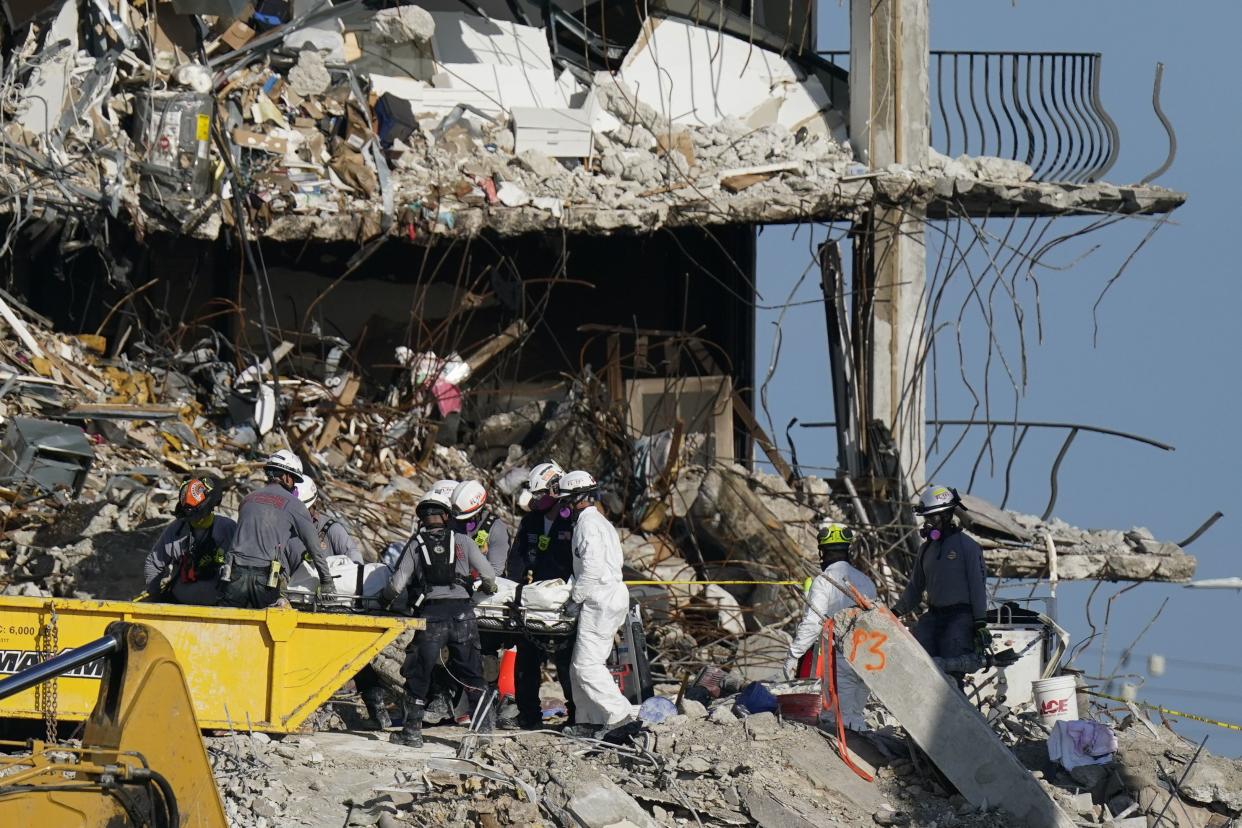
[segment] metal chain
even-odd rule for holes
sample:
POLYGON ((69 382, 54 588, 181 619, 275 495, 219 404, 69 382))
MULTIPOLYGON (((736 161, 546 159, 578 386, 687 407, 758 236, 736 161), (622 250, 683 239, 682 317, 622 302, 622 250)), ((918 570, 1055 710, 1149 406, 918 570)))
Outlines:
MULTIPOLYGON (((36 687, 36 704, 43 709, 46 732, 46 741, 53 745, 57 740, 58 718, 58 679, 54 677, 36 687)), ((59 649, 58 640, 58 616, 53 603, 49 602, 48 607, 50 614, 48 622, 43 629, 39 646, 40 661, 44 662, 56 655, 59 649)))

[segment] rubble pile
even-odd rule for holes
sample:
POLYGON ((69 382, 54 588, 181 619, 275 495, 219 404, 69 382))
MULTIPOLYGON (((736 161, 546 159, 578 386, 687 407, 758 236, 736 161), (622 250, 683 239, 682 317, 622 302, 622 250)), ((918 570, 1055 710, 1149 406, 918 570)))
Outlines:
MULTIPOLYGON (((207 740, 231 821, 239 828, 268 828, 275 825, 336 825, 347 811, 346 825, 608 826, 627 821, 636 826, 732 825, 805 826, 935 825, 944 828, 999 828, 1013 823, 1005 814, 973 805, 953 790, 880 707, 868 711, 871 736, 850 740, 855 764, 875 778, 867 783, 841 762, 834 737, 817 728, 768 713, 748 715, 727 696, 709 707, 683 700, 678 713, 617 744, 570 739, 553 732, 498 733, 466 760, 454 758, 464 727, 428 728, 429 746, 416 751, 393 746, 373 735, 325 733, 276 741, 262 734, 225 736, 207 740)), ((1069 772, 1048 761, 1045 735, 1031 718, 1009 715, 996 725, 1044 789, 1079 823, 1137 828, 1158 823, 1181 828, 1224 826, 1242 813, 1238 795, 1242 762, 1201 754, 1182 780, 1196 747, 1169 731, 1129 717, 1117 732, 1120 748, 1110 763, 1080 766, 1069 772)), ((805 688, 776 685, 778 692, 805 688)))
POLYGON ((1049 571, 1049 543, 1056 550, 1058 577, 1073 579, 1186 581, 1193 577, 1197 561, 1176 544, 1157 540, 1146 527, 1133 527, 1128 530, 1080 529, 1054 517, 1046 521, 1036 516, 1001 510, 976 497, 965 495, 963 499, 969 511, 970 529, 984 550, 985 561, 992 572, 1005 577, 1041 577, 1049 571))
POLYGON ((410 238, 477 234, 486 228, 507 235, 559 227, 598 232, 677 225, 813 219, 849 214, 874 200, 1021 200, 1052 212, 1089 208, 1139 212, 1176 206, 1183 197, 1167 190, 1091 184, 1072 189, 1030 182, 1030 169, 1001 159, 947 159, 935 155, 925 168, 869 171, 855 161, 845 139, 843 102, 831 100, 832 74, 809 58, 800 62, 709 26, 652 17, 612 71, 589 71, 552 52, 544 28, 459 12, 428 12, 413 4, 378 11, 353 3, 270 2, 255 10, 226 2, 95 3, 61 0, 36 5, 15 22, 17 41, 6 60, 0 187, 24 194, 28 207, 3 206, 20 223, 78 217, 65 228, 67 242, 93 219, 121 218, 140 234, 161 231, 209 239, 236 230, 242 238, 367 240, 385 233, 410 238))
MULTIPOLYGON (((798 591, 778 582, 797 582, 816 571, 815 529, 823 519, 867 522, 836 482, 803 475, 793 481, 724 461, 702 462, 702 435, 688 434, 674 453, 668 433, 634 436, 609 404, 597 378, 568 382, 561 395, 469 422, 452 424, 463 390, 483 376, 488 357, 516 340, 513 325, 466 357, 397 350, 397 371, 369 376, 345 370, 348 342, 276 343, 271 354, 234 354, 217 335, 158 352, 145 342, 113 357, 103 336, 54 334, 17 301, 5 303, 5 336, 0 339, 4 466, 0 473, 0 587, 5 593, 130 599, 142 591, 142 558, 169 519, 180 481, 193 474, 211 474, 226 482, 225 513, 260 479, 262 458, 279 447, 297 449, 331 511, 357 536, 369 561, 409 536, 416 500, 437 478, 480 479, 490 488, 492 507, 513 527, 520 515, 515 502, 528 467, 547 458, 600 471, 604 507, 621 529, 629 579, 662 582, 641 590, 657 669, 677 679, 704 664, 735 666, 760 679, 779 662, 790 624, 802 610, 798 591), (39 440, 59 440, 79 465, 51 482, 29 472, 39 440), (757 582, 725 585, 692 583, 712 580, 757 582)), ((994 574, 1038 577, 1047 569, 1046 534, 1056 543, 1061 577, 1188 579, 1195 559, 1141 531, 1090 533, 1000 510, 968 497, 973 526, 994 574)), ((885 593, 900 589, 906 559, 864 532, 863 567, 885 593)), ((395 648, 383 673, 399 684, 395 648)))

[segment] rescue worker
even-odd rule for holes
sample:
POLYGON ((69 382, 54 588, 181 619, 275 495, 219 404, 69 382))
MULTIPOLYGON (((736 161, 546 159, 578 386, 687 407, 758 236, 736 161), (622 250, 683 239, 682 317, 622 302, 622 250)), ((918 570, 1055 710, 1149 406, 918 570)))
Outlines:
MULTIPOLYGON (((414 747, 422 747, 422 725, 432 673, 445 647, 449 653, 448 670, 454 681, 462 685, 473 711, 486 688, 482 673, 479 633, 471 599, 472 594, 471 569, 480 573, 482 593, 496 593, 495 571, 470 538, 450 530, 452 504, 446 496, 430 491, 417 503, 418 529, 407 543, 393 575, 381 594, 381 602, 388 607, 405 591, 410 609, 424 619, 426 627, 418 631, 407 647, 401 673, 405 681, 404 723, 402 731, 389 739, 392 743, 414 747)), ((494 707, 481 724, 480 732, 491 732, 494 721, 494 707)))
POLYGON ((244 498, 239 509, 237 528, 227 559, 228 580, 223 586, 223 604, 245 608, 265 608, 281 600, 281 588, 288 576, 301 562, 303 548, 310 553, 312 563, 319 577, 321 592, 331 593, 333 582, 319 538, 319 534, 306 508, 293 492, 303 477, 301 460, 289 450, 281 450, 269 457, 264 466, 268 483, 244 498), (301 543, 292 543, 295 538, 301 543))
MULTIPOLYGON (((296 491, 298 498, 307 508, 318 532, 318 536, 326 555, 347 557, 351 562, 360 565, 365 564, 359 545, 349 532, 344 522, 319 508, 318 487, 312 479, 305 477, 297 484, 296 491)), ((386 705, 384 687, 378 674, 368 663, 354 677, 354 685, 367 710, 369 725, 377 730, 386 730, 392 726, 392 721, 386 705)), ((299 539, 295 538, 290 541, 291 547, 305 552, 299 539)))
MULTIPOLYGON (((925 539, 920 549, 907 587, 892 610, 898 616, 913 612, 925 594, 928 610, 919 618, 914 631, 915 637, 933 658, 951 659, 974 653, 983 654, 991 644, 986 624, 987 595, 982 553, 978 544, 964 533, 955 521, 956 510, 963 507, 957 490, 941 486, 932 486, 923 492, 914 512, 925 521, 919 532, 925 539)), ((950 671, 950 675, 962 686, 965 672, 950 671)))
POLYGON ((307 508, 318 532, 319 539, 327 555, 344 556, 354 563, 362 566, 365 562, 357 541, 351 536, 345 523, 337 517, 329 515, 319 507, 318 487, 311 478, 303 478, 297 485, 296 490, 298 498, 307 508))
MULTIPOLYGON (((470 537, 491 564, 498 576, 505 571, 509 552, 511 535, 507 523, 489 508, 487 490, 479 480, 464 480, 456 486, 450 498, 453 506, 452 530, 470 537)), ((496 633, 480 632, 480 638, 485 676, 494 676, 499 674, 498 652, 505 647, 505 639, 496 633)), ((468 720, 469 712, 461 709, 458 721, 468 720)))
MULTIPOLYGON (((434 672, 423 720, 429 720, 434 723, 453 718, 455 705, 452 698, 453 694, 442 668, 434 672)), ((460 482, 454 479, 439 479, 431 485, 428 491, 444 496, 451 502, 453 494, 460 482)), ((401 549, 404 550, 405 542, 401 542, 401 549)))
MULTIPOLYGON (((877 597, 873 581, 849 563, 855 535, 850 528, 839 523, 829 522, 821 526, 817 536, 817 544, 823 572, 812 581, 803 617, 798 626, 783 667, 785 678, 795 678, 800 657, 820 640, 825 621, 843 609, 855 606, 854 598, 831 582, 852 586, 865 597, 873 600, 877 597)), ((865 706, 870 692, 845 659, 838 646, 834 680, 842 724, 848 729, 858 731, 865 730, 865 706)), ((822 654, 824 669, 828 669, 828 654, 822 654)))
POLYGON ((607 660, 614 644, 614 637, 624 622, 629 608, 629 593, 622 576, 623 553, 618 532, 597 507, 598 483, 587 471, 575 470, 562 476, 555 487, 561 505, 559 515, 573 521, 574 527, 571 542, 574 576, 569 613, 577 615, 578 621, 570 672, 576 724, 564 730, 567 735, 595 737, 631 722, 631 704, 620 691, 607 666, 607 660))
POLYGON ((220 601, 218 577, 236 530, 236 523, 230 518, 214 514, 223 494, 221 481, 205 477, 190 479, 181 485, 174 511, 175 520, 167 527, 153 546, 145 560, 144 571, 148 596, 155 601, 171 600, 180 604, 215 605, 220 601))
POLYGON ((489 508, 487 491, 479 480, 466 480, 457 485, 450 497, 453 508, 453 530, 471 538, 488 559, 497 573, 503 572, 507 564, 511 542, 511 535, 507 524, 489 508))
MULTIPOLYGON (((530 511, 519 523, 507 564, 506 577, 520 584, 555 579, 570 581, 574 574, 574 561, 572 548, 573 522, 559 514, 560 506, 552 491, 564 472, 555 462, 545 462, 534 467, 529 474, 526 489, 530 494, 530 511)), ((550 653, 533 641, 523 638, 517 642, 514 669, 515 699, 519 712, 516 725, 524 729, 540 729, 543 723, 539 692, 543 666, 551 657, 567 704, 567 724, 575 723, 575 708, 570 674, 574 640, 571 636, 550 653)))

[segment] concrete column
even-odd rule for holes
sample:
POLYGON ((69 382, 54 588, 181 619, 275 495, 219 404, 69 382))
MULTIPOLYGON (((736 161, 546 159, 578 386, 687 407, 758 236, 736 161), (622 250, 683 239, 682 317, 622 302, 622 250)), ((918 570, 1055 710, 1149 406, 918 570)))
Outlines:
MULTIPOLYGON (((868 317, 854 330, 861 346, 859 379, 864 423, 877 419, 887 424, 900 451, 905 479, 912 492, 925 484, 925 397, 919 370, 927 347, 924 339, 926 254, 923 231, 925 212, 920 208, 905 205, 876 208, 855 226, 856 297, 869 297, 868 317)), ((851 0, 850 134, 856 153, 875 170, 894 163, 921 167, 928 158, 928 0, 851 0)))

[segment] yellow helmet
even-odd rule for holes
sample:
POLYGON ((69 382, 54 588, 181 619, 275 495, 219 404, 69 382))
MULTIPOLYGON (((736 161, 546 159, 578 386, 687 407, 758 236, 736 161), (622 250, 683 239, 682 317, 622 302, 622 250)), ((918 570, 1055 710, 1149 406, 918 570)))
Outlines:
POLYGON ((818 546, 835 545, 851 545, 855 539, 855 535, 852 529, 844 524, 833 522, 826 522, 820 526, 817 537, 818 546))

